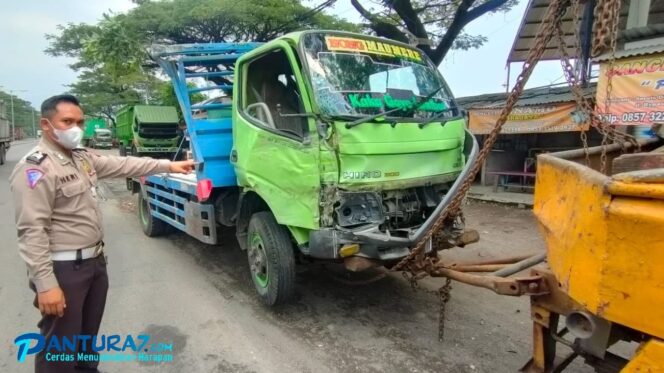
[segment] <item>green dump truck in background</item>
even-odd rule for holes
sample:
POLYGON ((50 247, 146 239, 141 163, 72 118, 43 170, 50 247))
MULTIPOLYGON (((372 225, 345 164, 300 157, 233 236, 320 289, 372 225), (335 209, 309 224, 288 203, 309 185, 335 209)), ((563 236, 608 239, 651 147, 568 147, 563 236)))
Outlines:
POLYGON ((178 131, 179 119, 176 107, 168 106, 136 105, 123 107, 116 115, 116 131, 120 155, 127 155, 161 157, 170 157, 178 150, 179 135, 178 131))
POLYGON ((107 122, 102 118, 88 118, 85 120, 85 124, 83 138, 83 145, 87 147, 92 147, 92 143, 95 136, 95 130, 100 129, 107 129, 108 127, 107 122))
POLYGON ((90 148, 98 148, 109 149, 113 147, 113 142, 112 131, 107 128, 100 128, 94 130, 94 135, 90 143, 90 148))

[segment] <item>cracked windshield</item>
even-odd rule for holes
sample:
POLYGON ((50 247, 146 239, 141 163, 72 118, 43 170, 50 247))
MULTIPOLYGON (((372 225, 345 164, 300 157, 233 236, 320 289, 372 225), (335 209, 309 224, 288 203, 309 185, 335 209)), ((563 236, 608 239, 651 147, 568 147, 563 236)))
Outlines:
POLYGON ((366 39, 320 34, 310 34, 303 38, 303 46, 316 100, 322 112, 329 115, 343 115, 360 116, 373 115, 391 111, 390 116, 425 119, 454 108, 451 95, 435 67, 420 51, 394 44, 366 39))

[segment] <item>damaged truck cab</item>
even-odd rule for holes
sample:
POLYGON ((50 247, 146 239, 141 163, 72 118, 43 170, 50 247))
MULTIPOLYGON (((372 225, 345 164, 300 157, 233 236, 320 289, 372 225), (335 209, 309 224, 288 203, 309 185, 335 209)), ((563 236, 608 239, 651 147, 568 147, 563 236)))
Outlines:
MULTIPOLYGON (((394 41, 362 35, 329 31, 308 31, 289 34, 265 44, 213 44, 170 47, 152 53, 173 81, 187 125, 192 157, 200 164, 194 176, 154 175, 131 187, 139 192, 141 221, 148 235, 164 232, 167 223, 203 241, 214 244, 226 238, 217 236, 217 225, 235 226, 239 245, 247 251, 254 285, 264 303, 271 305, 288 300, 294 291, 295 261, 327 260, 342 261, 354 258, 360 269, 366 265, 391 265, 409 254, 409 248, 421 238, 457 190, 477 153, 477 143, 466 128, 465 119, 435 65, 420 50, 394 41), (210 104, 205 108, 190 104, 189 93, 216 90, 227 96, 232 86, 232 104, 210 104), (217 112, 214 119, 191 116, 196 111, 217 112), (186 86, 193 80, 199 89, 186 86)), ((463 229, 455 224, 448 231, 463 229)))

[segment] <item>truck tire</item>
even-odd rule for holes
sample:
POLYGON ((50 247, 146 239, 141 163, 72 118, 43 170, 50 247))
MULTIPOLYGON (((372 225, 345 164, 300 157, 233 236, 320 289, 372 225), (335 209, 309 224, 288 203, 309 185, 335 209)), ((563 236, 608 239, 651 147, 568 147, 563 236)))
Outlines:
POLYGON ((138 210, 139 220, 144 234, 150 237, 155 237, 166 234, 170 231, 170 225, 163 221, 156 218, 150 214, 149 208, 147 200, 143 198, 143 194, 140 190, 138 193, 138 210))
POLYGON ((125 157, 123 156, 127 156, 126 148, 124 144, 120 144, 119 147, 119 155, 125 157))
POLYGON ((287 228, 278 224, 273 214, 267 211, 261 211, 252 215, 249 222, 247 238, 247 250, 252 282, 262 302, 268 307, 287 302, 293 297, 295 288, 295 263, 293 247, 287 228))
POLYGON ((0 165, 4 165, 6 158, 6 151, 5 144, 3 143, 1 144, 0 145, 0 165))

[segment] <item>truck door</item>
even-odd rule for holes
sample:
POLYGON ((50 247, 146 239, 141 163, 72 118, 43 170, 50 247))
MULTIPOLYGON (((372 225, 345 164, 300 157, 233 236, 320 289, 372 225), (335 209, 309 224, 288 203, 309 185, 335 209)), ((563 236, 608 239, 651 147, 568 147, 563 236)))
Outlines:
POLYGON ((319 228, 319 196, 320 182, 318 162, 319 152, 314 119, 303 114, 311 112, 310 102, 302 76, 299 61, 291 48, 285 41, 272 42, 262 53, 240 61, 237 67, 236 78, 240 80, 234 91, 234 105, 233 152, 230 159, 235 163, 239 186, 256 191, 267 203, 280 224, 310 229, 319 228))

